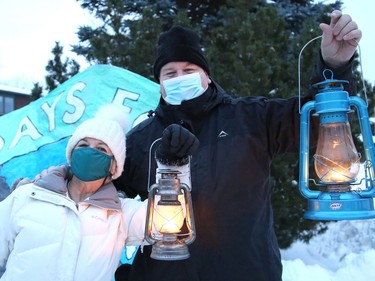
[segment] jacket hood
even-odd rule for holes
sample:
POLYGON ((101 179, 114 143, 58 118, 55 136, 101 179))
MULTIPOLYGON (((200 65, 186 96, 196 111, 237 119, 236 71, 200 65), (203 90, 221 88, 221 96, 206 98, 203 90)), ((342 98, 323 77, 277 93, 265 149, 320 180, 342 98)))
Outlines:
MULTIPOLYGON (((66 165, 60 165, 46 175, 39 179, 34 183, 35 185, 63 195, 67 194, 68 191, 67 186, 68 179, 71 178, 71 174, 70 167, 66 165)), ((109 183, 99 188, 95 193, 85 200, 85 202, 106 209, 121 210, 121 203, 116 189, 112 183, 109 183)))

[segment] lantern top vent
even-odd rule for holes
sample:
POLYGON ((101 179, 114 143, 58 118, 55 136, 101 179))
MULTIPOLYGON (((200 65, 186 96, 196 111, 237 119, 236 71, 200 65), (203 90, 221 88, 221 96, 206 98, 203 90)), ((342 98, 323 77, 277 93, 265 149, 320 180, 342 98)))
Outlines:
POLYGON ((333 78, 333 74, 332 70, 326 68, 323 72, 323 77, 326 79, 323 81, 312 85, 313 87, 318 89, 320 91, 318 92, 337 91, 341 91, 344 89, 344 85, 350 83, 346 80, 338 80, 333 78))

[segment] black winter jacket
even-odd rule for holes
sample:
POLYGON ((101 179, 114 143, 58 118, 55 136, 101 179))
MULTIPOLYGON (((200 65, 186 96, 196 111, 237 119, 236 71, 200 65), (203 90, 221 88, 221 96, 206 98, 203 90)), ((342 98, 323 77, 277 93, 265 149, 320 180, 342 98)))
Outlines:
MULTIPOLYGON (((139 194, 143 200, 147 197, 148 179, 152 185, 155 181, 156 164, 153 157, 157 144, 150 150, 151 145, 156 139, 161 137, 163 129, 173 123, 181 124, 190 129, 200 140, 200 148, 191 161, 192 197, 197 236, 195 241, 189 246, 191 256, 188 260, 168 262, 150 259, 151 247, 145 246, 142 254, 139 250, 132 266, 127 280, 134 281, 254 281, 281 281, 282 267, 279 249, 273 226, 273 216, 271 204, 270 175, 270 166, 274 156, 289 152, 297 152, 299 147, 299 111, 298 98, 282 99, 267 99, 263 97, 247 97, 235 99, 229 96, 217 83, 213 82, 204 94, 179 106, 165 105, 162 99, 154 115, 130 131, 127 137, 127 154, 124 173, 114 184, 125 191, 131 198, 139 194), (149 162, 150 152, 152 161, 149 177, 149 162)), ((335 74, 335 78, 348 79, 351 74, 349 65, 335 74)), ((312 82, 324 80, 321 74, 322 67, 320 65, 312 82)), ((312 99, 311 94, 301 102, 312 99)))

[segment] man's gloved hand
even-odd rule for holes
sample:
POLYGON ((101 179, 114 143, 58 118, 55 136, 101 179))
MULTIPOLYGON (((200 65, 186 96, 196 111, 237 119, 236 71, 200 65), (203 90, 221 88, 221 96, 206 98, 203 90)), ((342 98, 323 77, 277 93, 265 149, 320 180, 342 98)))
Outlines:
POLYGON ((175 165, 180 166, 185 165, 188 161, 188 156, 194 154, 197 150, 199 146, 199 141, 195 135, 185 128, 180 125, 176 124, 170 124, 163 132, 161 142, 155 153, 156 158, 160 163, 168 165, 175 165))

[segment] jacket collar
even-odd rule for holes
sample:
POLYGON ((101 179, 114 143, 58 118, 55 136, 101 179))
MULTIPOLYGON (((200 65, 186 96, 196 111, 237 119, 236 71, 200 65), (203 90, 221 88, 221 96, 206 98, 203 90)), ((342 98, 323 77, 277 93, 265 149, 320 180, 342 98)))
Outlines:
MULTIPOLYGON (((62 165, 57 167, 52 171, 35 182, 35 185, 63 195, 67 194, 68 191, 67 186, 67 182, 69 177, 70 171, 70 167, 66 165, 62 165)), ((112 183, 110 183, 105 185, 100 188, 91 196, 85 200, 86 203, 97 206, 102 208, 116 210, 121 210, 121 203, 116 189, 112 183)))
POLYGON ((200 96, 196 98, 187 101, 183 101, 180 105, 167 105, 162 97, 161 98, 158 106, 155 112, 156 117, 160 119, 166 126, 172 123, 181 123, 181 121, 188 122, 191 120, 200 119, 204 118, 212 110, 220 104, 228 102, 231 98, 213 79, 207 90, 200 96))

